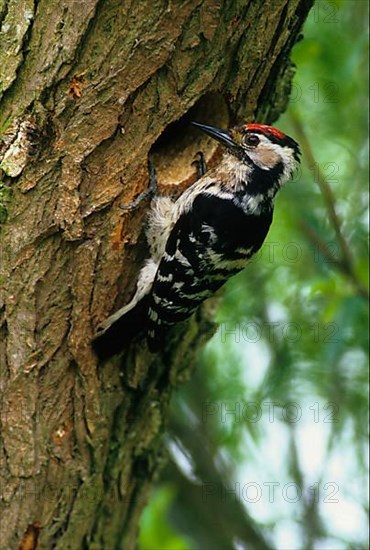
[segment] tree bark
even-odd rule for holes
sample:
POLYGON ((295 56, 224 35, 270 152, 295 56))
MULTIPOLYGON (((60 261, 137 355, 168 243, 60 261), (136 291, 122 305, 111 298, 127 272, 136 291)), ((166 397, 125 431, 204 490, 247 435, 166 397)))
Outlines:
POLYGON ((38 533, 40 548, 89 549, 135 548, 139 518, 162 460, 161 439, 172 387, 190 372, 196 350, 212 331, 207 305, 186 327, 186 332, 169 346, 165 354, 151 355, 142 343, 133 344, 122 357, 100 366, 91 348, 91 338, 99 322, 129 300, 146 250, 142 232, 146 204, 127 216, 117 207, 130 201, 148 185, 147 162, 150 153, 158 168, 160 192, 180 191, 196 178, 192 161, 197 150, 203 149, 210 164, 218 161, 210 143, 188 128, 189 119, 224 125, 240 120, 272 122, 286 106, 293 71, 288 58, 313 1, 309 0, 239 1, 206 0, 135 2, 116 0, 93 0, 50 2, 27 0, 1 0, 0 5, 0 125, 1 209, 0 321, 1 433, 0 444, 1 516, 0 539, 3 548, 17 548, 30 525, 38 533))

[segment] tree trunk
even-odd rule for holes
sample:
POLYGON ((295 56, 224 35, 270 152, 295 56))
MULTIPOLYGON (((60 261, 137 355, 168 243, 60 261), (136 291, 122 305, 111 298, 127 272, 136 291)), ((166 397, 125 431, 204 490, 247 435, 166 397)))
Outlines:
POLYGON ((210 164, 218 161, 210 143, 188 127, 191 119, 225 126, 238 120, 273 121, 286 105, 293 72, 288 59, 312 0, 236 1, 205 0, 137 2, 106 0, 35 2, 31 0, 1 0, 0 5, 1 38, 0 65, 0 165, 3 172, 0 187, 1 253, 0 291, 1 463, 1 546, 16 549, 24 536, 38 538, 41 548, 93 549, 134 548, 139 519, 161 460, 161 440, 171 388, 189 373, 195 352, 211 331, 206 308, 187 327, 183 337, 170 345, 165 355, 151 355, 143 344, 133 344, 122 357, 100 366, 91 348, 91 338, 98 324, 130 299, 146 248, 141 232, 147 203, 126 216, 118 206, 129 202, 148 185, 147 162, 150 153, 157 167, 160 191, 181 190, 195 179, 193 157, 202 148, 210 164))

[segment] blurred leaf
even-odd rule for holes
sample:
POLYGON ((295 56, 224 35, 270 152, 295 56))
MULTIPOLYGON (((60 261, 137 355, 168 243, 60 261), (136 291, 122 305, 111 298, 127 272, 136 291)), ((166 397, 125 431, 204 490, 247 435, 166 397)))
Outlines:
POLYGON ((140 550, 190 550, 191 546, 187 543, 186 539, 175 531, 172 527, 170 523, 164 520, 170 508, 171 503, 174 498, 176 492, 175 488, 168 485, 163 485, 155 491, 151 498, 150 503, 145 509, 140 521, 140 529, 138 542, 140 550))

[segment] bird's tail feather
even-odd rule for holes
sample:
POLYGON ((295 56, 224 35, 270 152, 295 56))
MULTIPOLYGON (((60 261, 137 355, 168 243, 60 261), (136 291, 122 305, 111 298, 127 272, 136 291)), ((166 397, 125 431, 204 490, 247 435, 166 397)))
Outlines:
POLYGON ((92 343, 93 349, 101 360, 107 359, 119 353, 125 349, 135 336, 142 334, 144 336, 147 330, 148 302, 148 296, 144 296, 133 308, 120 316, 112 316, 112 321, 104 323, 102 331, 96 335, 92 343), (104 325, 107 325, 105 329, 104 325))

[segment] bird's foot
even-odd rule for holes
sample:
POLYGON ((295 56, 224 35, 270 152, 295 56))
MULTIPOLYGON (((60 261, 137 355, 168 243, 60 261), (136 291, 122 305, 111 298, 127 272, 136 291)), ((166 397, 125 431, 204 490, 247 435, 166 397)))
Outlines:
POLYGON ((195 166, 196 168, 198 178, 200 178, 206 174, 207 168, 205 158, 203 152, 199 151, 195 154, 195 159, 191 164, 195 166))
POLYGON ((148 160, 149 184, 148 189, 139 194, 133 201, 126 205, 119 205, 119 208, 126 212, 126 213, 134 210, 140 205, 142 201, 150 197, 151 199, 157 195, 157 179, 156 170, 152 162, 148 160))

